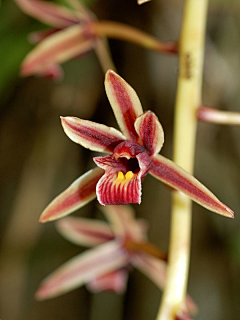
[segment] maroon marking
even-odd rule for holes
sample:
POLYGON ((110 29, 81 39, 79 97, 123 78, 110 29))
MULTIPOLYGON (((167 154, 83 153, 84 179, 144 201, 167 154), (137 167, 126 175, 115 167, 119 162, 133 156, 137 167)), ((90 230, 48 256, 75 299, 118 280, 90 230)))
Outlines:
POLYGON ((137 141, 138 139, 138 135, 135 129, 134 124, 138 116, 135 111, 134 107, 130 98, 124 86, 118 78, 114 74, 110 72, 109 75, 110 80, 112 84, 113 89, 119 105, 121 112, 123 116, 124 125, 128 132, 130 140, 137 141))
POLYGON ((85 38, 83 33, 83 29, 81 29, 78 34, 73 37, 74 36, 69 36, 68 38, 63 40, 59 43, 51 47, 44 51, 39 55, 39 54, 33 58, 30 59, 30 63, 27 57, 24 66, 23 64, 22 73, 23 75, 27 75, 30 71, 31 72, 35 65, 44 64, 48 62, 51 62, 52 57, 53 57, 63 50, 64 51, 68 50, 69 48, 70 47, 78 45, 79 43, 88 41, 90 40, 85 38), (26 65, 26 61, 28 62, 26 65))
MULTIPOLYGON (((228 217, 229 215, 233 216, 232 210, 218 200, 214 195, 210 196, 200 189, 180 173, 175 170, 170 166, 161 162, 159 159, 152 157, 152 166, 150 170, 152 174, 157 176, 159 179, 180 191, 184 192, 188 195, 194 199, 192 200, 198 201, 203 204, 210 208, 223 212, 228 213, 228 217)), ((202 188, 207 188, 201 185, 202 188)))
POLYGON ((63 118, 62 121, 76 134, 80 137, 86 140, 96 144, 104 147, 111 151, 113 151, 116 146, 124 140, 117 138, 116 137, 116 136, 109 134, 108 136, 105 132, 101 132, 101 129, 96 129, 90 128, 81 124, 81 126, 72 125, 71 123, 67 121, 63 118))
POLYGON ((92 196, 96 193, 96 185, 99 180, 103 174, 104 173, 102 173, 97 176, 93 178, 89 181, 86 183, 82 185, 80 185, 79 189, 72 193, 62 200, 57 201, 57 199, 55 200, 57 204, 54 204, 52 208, 49 209, 47 213, 42 220, 43 221, 47 221, 50 217, 55 215, 56 213, 60 213, 59 214, 67 209, 68 211, 72 207, 79 203, 79 204, 86 199, 92 196))

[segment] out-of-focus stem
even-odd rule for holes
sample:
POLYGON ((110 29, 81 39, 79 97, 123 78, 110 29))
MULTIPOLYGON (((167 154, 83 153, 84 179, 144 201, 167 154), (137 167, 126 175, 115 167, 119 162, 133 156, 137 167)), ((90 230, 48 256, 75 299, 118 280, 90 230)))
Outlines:
MULTIPOLYGON (((196 114, 197 109, 201 104, 202 77, 205 31, 208 0, 185 0, 184 13, 179 48, 179 55, 180 53, 178 84, 175 111, 174 146, 174 161, 188 172, 193 173, 196 132, 197 121, 196 114)), ((172 216, 169 255, 169 264, 167 274, 167 281, 158 315, 156 320, 175 320, 178 313, 183 307, 183 303, 185 299, 188 275, 190 249, 191 227, 191 201, 188 197, 177 191, 173 191, 172 216)))
POLYGON ((173 54, 178 52, 178 46, 176 42, 165 42, 167 43, 162 42, 148 34, 136 28, 120 23, 112 21, 97 21, 91 23, 91 30, 95 36, 105 36, 109 38, 112 38, 127 41, 138 45, 150 50, 166 53, 171 53, 173 54))
POLYGON ((202 106, 198 108, 197 113, 197 119, 205 122, 220 124, 229 125, 235 125, 239 126, 240 124, 240 113, 238 112, 221 111, 211 108, 202 106))
POLYGON ((135 252, 139 251, 140 252, 145 252, 157 258, 162 260, 167 261, 167 254, 159 249, 155 246, 152 244, 148 242, 136 242, 129 240, 128 240, 124 243, 124 247, 129 250, 135 252))

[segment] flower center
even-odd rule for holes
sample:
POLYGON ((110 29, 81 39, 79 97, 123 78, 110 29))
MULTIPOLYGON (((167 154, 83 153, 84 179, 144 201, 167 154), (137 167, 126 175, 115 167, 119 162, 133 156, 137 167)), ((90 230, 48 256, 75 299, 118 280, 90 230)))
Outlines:
POLYGON ((129 171, 124 175, 122 171, 120 171, 119 173, 118 171, 117 179, 119 182, 123 182, 125 180, 130 180, 136 175, 131 171, 129 171))

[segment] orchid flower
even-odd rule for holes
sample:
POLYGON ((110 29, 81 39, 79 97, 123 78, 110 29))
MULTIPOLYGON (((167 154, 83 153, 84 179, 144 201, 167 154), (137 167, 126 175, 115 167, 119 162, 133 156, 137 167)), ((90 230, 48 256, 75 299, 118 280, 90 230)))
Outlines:
POLYGON ((130 26, 112 21, 98 21, 94 15, 77 0, 65 0, 72 9, 49 2, 40 0, 15 0, 19 7, 27 14, 51 26, 53 28, 39 32, 35 32, 30 35, 30 40, 38 45, 26 56, 22 64, 21 71, 21 75, 26 76, 33 75, 46 76, 54 78, 60 78, 63 73, 60 64, 70 59, 82 56, 94 49, 97 55, 104 72, 110 68, 115 69, 107 45, 106 38, 112 38, 132 42, 145 48, 159 52, 174 54, 178 53, 178 45, 174 42, 168 42, 164 43, 142 31, 130 26))
POLYGON ((105 85, 107 95, 122 132, 104 125, 72 117, 62 117, 62 124, 65 132, 70 139, 79 144, 94 151, 110 153, 110 155, 93 158, 98 167, 89 171, 79 178, 67 189, 51 202, 41 215, 40 222, 45 222, 65 216, 83 206, 96 197, 102 205, 141 203, 141 183, 148 172, 153 176, 167 185, 186 194, 193 200, 212 211, 227 217, 233 217, 233 211, 217 199, 210 191, 191 175, 170 160, 158 154, 164 142, 164 135, 162 127, 155 114, 150 111, 143 113, 142 107, 135 90, 113 71, 109 70, 106 74, 105 85))
POLYGON ((89 52, 94 48, 97 48, 97 44, 101 45, 101 50, 106 53, 103 47, 105 44, 105 39, 100 39, 96 40, 93 36, 89 34, 89 23, 95 19, 94 15, 78 1, 74 0, 67 0, 72 9, 60 5, 49 2, 36 0, 15 0, 19 7, 27 14, 51 26, 51 28, 40 32, 35 32, 30 35, 30 41, 34 43, 39 43, 25 58, 22 64, 21 73, 24 76, 35 74, 41 76, 46 76, 54 78, 60 78, 64 74, 59 64, 65 61, 74 58, 84 55, 89 52))
MULTIPOLYGON (((147 276, 161 289, 163 289, 166 276, 166 262, 155 257, 150 254, 145 250, 147 242, 147 225, 145 220, 134 219, 134 212, 130 206, 106 206, 101 209, 110 223, 110 225, 103 221, 93 220, 83 218, 69 217, 59 220, 56 224, 58 231, 68 240, 77 245, 81 245, 93 248, 80 254, 67 262, 44 280, 37 292, 36 297, 40 300, 55 297, 74 289, 82 285, 86 284, 89 290, 96 292, 108 290, 118 293, 123 293, 126 288, 129 271, 132 265, 147 276)), ((196 305, 188 295, 185 303, 184 310, 191 313, 196 311, 196 305)))

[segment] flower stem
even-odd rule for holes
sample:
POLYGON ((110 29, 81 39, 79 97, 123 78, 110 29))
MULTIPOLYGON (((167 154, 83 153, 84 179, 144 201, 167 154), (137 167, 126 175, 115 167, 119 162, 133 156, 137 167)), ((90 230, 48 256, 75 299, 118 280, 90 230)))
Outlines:
POLYGON ((159 52, 176 54, 178 51, 178 46, 176 42, 162 42, 150 35, 138 29, 125 24, 112 21, 97 21, 91 23, 91 30, 95 36, 95 37, 100 36, 100 37, 105 36, 109 38, 112 38, 127 41, 136 44, 145 48, 151 50, 159 52))
MULTIPOLYGON (((196 113, 197 109, 201 104, 202 77, 205 31, 208 0, 203 0, 199 1, 193 0, 185 0, 185 4, 181 35, 179 46, 179 55, 180 53, 178 84, 175 111, 174 146, 174 161, 188 172, 193 173, 197 120, 196 113)), ((157 316, 157 320, 175 320, 178 313, 182 308, 185 299, 188 275, 190 249, 191 227, 191 199, 179 192, 173 191, 172 216, 169 255, 169 262, 166 286, 163 295, 162 302, 157 316)))

